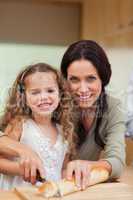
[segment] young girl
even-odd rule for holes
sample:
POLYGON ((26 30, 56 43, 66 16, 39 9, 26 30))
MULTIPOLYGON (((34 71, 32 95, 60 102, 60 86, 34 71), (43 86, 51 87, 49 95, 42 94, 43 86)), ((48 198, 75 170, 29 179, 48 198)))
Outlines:
MULTIPOLYGON (((73 156, 75 151, 75 136, 73 131, 71 101, 67 92, 67 97, 63 88, 63 83, 60 78, 56 70, 50 66, 43 63, 39 63, 34 65, 29 66, 20 73, 17 78, 13 86, 6 108, 5 113, 2 119, 1 128, 7 135, 15 140, 20 141, 20 143, 29 145, 40 157, 43 163, 45 178, 47 180, 60 180, 65 156, 66 154, 67 159, 73 156)), ((7 163, 5 159, 5 163, 3 160, 3 173, 0 178, 0 188, 6 189, 10 189, 16 186, 24 185, 29 183, 23 180, 21 173, 21 166, 17 160, 12 160, 7 163)), ((27 178, 32 175, 29 171, 25 171, 27 178)))

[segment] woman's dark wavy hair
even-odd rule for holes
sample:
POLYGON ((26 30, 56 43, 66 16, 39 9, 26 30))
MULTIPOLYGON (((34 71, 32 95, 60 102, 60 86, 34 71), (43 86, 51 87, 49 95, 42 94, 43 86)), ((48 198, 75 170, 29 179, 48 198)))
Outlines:
MULTIPOLYGON (((109 62, 106 54, 102 47, 98 45, 95 41, 89 40, 80 40, 70 45, 64 54, 61 64, 61 72, 64 78, 67 79, 67 71, 69 67, 70 64, 74 61, 82 59, 85 59, 91 62, 95 67, 97 71, 102 82, 102 91, 100 96, 98 100, 98 113, 97 122, 95 130, 95 140, 97 144, 104 148, 104 142, 103 142, 101 137, 99 134, 99 130, 102 119, 103 114, 107 108, 108 108, 106 95, 105 90, 105 86, 109 83, 112 71, 111 70, 111 66, 109 62)), ((78 130, 78 134, 80 142, 80 146, 82 144, 85 139, 85 131, 83 131, 83 126, 81 125, 78 130)))

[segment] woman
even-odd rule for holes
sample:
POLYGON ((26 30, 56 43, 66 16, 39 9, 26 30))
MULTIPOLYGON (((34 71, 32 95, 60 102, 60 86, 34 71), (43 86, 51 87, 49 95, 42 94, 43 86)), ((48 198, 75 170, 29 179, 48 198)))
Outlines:
MULTIPOLYGON (((66 177, 71 180, 73 173, 75 176, 77 185, 78 185, 84 189, 88 184, 89 180, 88 178, 90 170, 94 166, 101 166, 107 170, 110 174, 110 178, 115 178, 119 177, 122 171, 123 167, 125 163, 125 150, 124 135, 125 129, 123 116, 120 110, 120 101, 107 95, 105 91, 105 86, 109 83, 111 75, 111 69, 106 55, 104 51, 96 42, 89 40, 83 40, 72 44, 66 51, 63 57, 61 64, 61 69, 62 75, 66 80, 67 86, 74 98, 77 109, 77 125, 75 125, 75 131, 77 132, 79 140, 77 146, 77 156, 75 160, 71 161, 67 164, 66 173, 66 177), (104 151, 104 155, 102 159, 100 159, 100 155, 103 149, 104 151)), ((29 176, 29 181, 31 180, 30 174, 36 176, 35 169, 40 170, 36 162, 34 166, 30 164, 31 158, 35 161, 36 157, 33 155, 30 157, 28 153, 27 160, 22 163, 23 169, 23 176, 28 170, 29 176)), ((26 152, 24 149, 25 154, 26 156, 26 152)))
POLYGON ((120 101, 106 94, 105 88, 108 84, 110 80, 111 74, 111 67, 109 63, 108 59, 104 51, 96 42, 89 40, 83 40, 74 43, 67 49, 63 57, 61 64, 61 70, 62 76, 66 79, 69 89, 75 100, 79 115, 78 124, 75 128, 79 138, 77 160, 71 161, 67 166, 66 174, 68 179, 72 178, 73 172, 75 175, 77 184, 85 188, 88 183, 88 179, 89 171, 93 166, 101 166, 105 168, 110 174, 110 178, 118 178, 122 171, 123 167, 125 163, 125 152, 124 135, 125 129, 123 116, 120 110, 120 101), (104 151, 104 155, 102 159, 100 159, 100 154, 103 149, 104 151))

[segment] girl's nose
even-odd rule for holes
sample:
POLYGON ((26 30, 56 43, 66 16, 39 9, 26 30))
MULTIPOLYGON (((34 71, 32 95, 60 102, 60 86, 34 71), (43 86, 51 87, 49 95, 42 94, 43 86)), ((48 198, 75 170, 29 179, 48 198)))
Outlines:
POLYGON ((42 92, 40 95, 42 101, 43 100, 48 99, 48 94, 46 92, 42 92))

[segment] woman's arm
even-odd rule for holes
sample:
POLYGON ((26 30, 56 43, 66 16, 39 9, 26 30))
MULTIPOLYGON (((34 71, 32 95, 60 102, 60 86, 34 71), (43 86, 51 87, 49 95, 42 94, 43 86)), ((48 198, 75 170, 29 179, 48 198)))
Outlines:
MULTIPOLYGON (((41 177, 44 177, 44 172, 42 162, 40 158, 37 154, 36 152, 35 152, 26 145, 21 144, 18 142, 10 138, 6 135, 1 137, 0 138, 0 154, 4 156, 5 157, 16 157, 16 155, 19 159, 19 163, 21 171, 20 172, 20 173, 24 178, 26 180, 32 182, 30 183, 35 183, 36 179, 36 172, 39 171, 41 177), (28 171, 30 175, 28 177, 27 173, 28 171)), ((1 161, 3 162, 0 157, 0 172, 4 172, 2 166, 4 166, 1 162, 1 161)), ((13 161, 9 161, 8 159, 5 159, 6 164, 8 160, 8 166, 12 165, 13 161)), ((17 167, 16 172, 18 169, 18 164, 17 167)), ((10 171, 9 172, 10 174, 10 171)))
POLYGON ((125 129, 125 122, 123 110, 120 100, 114 98, 110 98, 109 101, 108 111, 107 120, 108 122, 106 126, 106 131, 105 144, 103 157, 102 161, 107 161, 112 167, 110 178, 119 178, 124 168, 125 164, 125 129))
POLYGON ((20 176, 21 175, 20 171, 21 172, 20 168, 19 163, 14 161, 14 162, 4 158, 5 157, 0 157, 0 172, 4 174, 16 175, 20 176))
POLYGON ((2 136, 1 134, 0 141, 0 155, 4 155, 6 157, 12 157, 21 156, 21 151, 22 153, 24 149, 24 145, 20 144, 19 142, 12 139, 7 135, 6 136, 4 132, 2 136))
POLYGON ((11 156, 15 156, 16 157, 18 156, 17 152, 15 152, 14 148, 14 144, 15 142, 17 146, 17 142, 13 141, 12 140, 12 139, 18 141, 21 135, 20 123, 14 123, 14 120, 12 120, 10 124, 8 124, 5 130, 5 135, 1 136, 0 139, 1 154, 0 159, 0 171, 5 174, 16 175, 20 175, 21 167, 20 169, 19 163, 10 159, 11 156), (12 138, 13 139, 8 138, 8 136, 12 138), (5 158, 3 157, 4 155, 5 157, 5 158), (10 143, 11 141, 11 145, 10 143), (6 159, 7 158, 9 159, 6 159))
POLYGON ((15 119, 13 119, 7 126, 4 132, 5 133, 1 133, 0 131, 1 138, 0 136, 0 154, 4 155, 5 156, 16 156, 20 155, 19 148, 20 147, 22 146, 20 145, 19 145, 18 141, 20 140, 22 129, 22 121, 19 121, 15 119))
POLYGON ((96 161, 90 161, 82 160, 72 161, 68 163, 67 168, 67 174, 66 172, 67 179, 72 178, 72 175, 74 175, 76 179, 76 183, 80 186, 84 187, 83 188, 89 184, 89 178, 90 170, 94 167, 101 167, 105 169, 109 172, 110 176, 109 178, 118 178, 120 175, 124 167, 125 161, 125 147, 124 134, 125 128, 123 115, 121 111, 121 106, 120 102, 115 100, 114 102, 109 105, 109 111, 107 116, 106 114, 106 118, 108 122, 106 128, 106 130, 104 130, 106 134, 105 143, 105 150, 103 159, 96 161))
MULTIPOLYGON (((14 169, 16 169, 17 174, 22 174, 21 175, 23 176, 24 180, 29 181, 32 183, 35 183, 36 181, 36 177, 37 171, 39 172, 41 177, 44 177, 44 172, 42 162, 38 155, 31 149, 27 146, 23 144, 21 144, 17 141, 14 140, 18 140, 20 136, 20 132, 19 134, 20 128, 18 127, 16 127, 20 124, 17 124, 15 129, 10 132, 10 130, 9 132, 10 127, 7 128, 5 132, 6 135, 0 137, 0 150, 1 148, 0 154, 4 155, 4 157, 12 157, 17 156, 19 159, 19 161, 16 166, 14 162, 13 164, 13 161, 7 160, 2 160, 1 159, 2 163, 0 161, 0 165, 1 173, 4 170, 2 166, 6 166, 8 165, 9 167, 14 165, 14 169), (19 173, 18 172, 18 163, 19 165, 19 171, 20 169, 19 173), (5 165, 4 163, 5 161, 5 165)), ((9 168, 9 172, 13 173, 9 168)), ((8 171, 8 166, 7 169, 8 171)))

